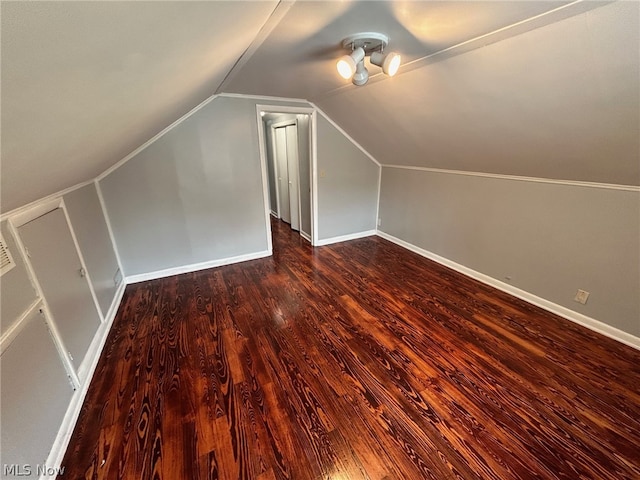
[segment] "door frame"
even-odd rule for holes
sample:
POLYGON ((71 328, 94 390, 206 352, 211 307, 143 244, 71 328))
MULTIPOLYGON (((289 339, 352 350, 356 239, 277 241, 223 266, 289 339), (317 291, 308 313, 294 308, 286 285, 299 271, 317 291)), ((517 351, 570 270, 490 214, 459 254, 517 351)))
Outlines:
MULTIPOLYGON (((81 266, 84 270, 93 301, 100 321, 100 325, 104 324, 105 320, 92 282, 65 204, 62 196, 49 201, 43 202, 25 211, 15 214, 7 219, 7 226, 14 240, 26 268, 29 279, 35 289, 38 300, 41 304, 41 310, 50 333, 65 369, 75 390, 79 389, 82 383, 81 379, 82 373, 87 373, 86 356, 76 370, 69 356, 68 350, 65 346, 56 324, 55 319, 48 304, 31 262, 26 248, 23 242, 18 229, 22 226, 59 208, 63 211, 67 226, 71 235, 81 266)), ((18 325, 15 334, 16 335, 24 325, 18 325)))
MULTIPOLYGON (((256 114, 258 130, 258 134, 259 152, 261 160, 263 179, 263 187, 265 210, 265 220, 268 237, 268 242, 269 250, 272 250, 270 215, 271 210, 269 200, 268 173, 266 150, 266 140, 264 132, 264 123, 260 112, 273 113, 305 114, 309 115, 309 126, 310 140, 309 144, 310 174, 311 196, 310 194, 311 220, 311 237, 310 241, 312 246, 316 245, 318 241, 317 236, 318 227, 317 174, 317 110, 312 107, 301 107, 285 106, 262 104, 256 104, 256 114)), ((278 216, 280 208, 278 187, 276 183, 276 203, 278 210, 278 216)), ((298 195, 298 200, 300 207, 301 195, 298 195)), ((293 124, 289 120, 287 124, 293 124)), ((294 122, 298 127, 298 121, 294 122)))

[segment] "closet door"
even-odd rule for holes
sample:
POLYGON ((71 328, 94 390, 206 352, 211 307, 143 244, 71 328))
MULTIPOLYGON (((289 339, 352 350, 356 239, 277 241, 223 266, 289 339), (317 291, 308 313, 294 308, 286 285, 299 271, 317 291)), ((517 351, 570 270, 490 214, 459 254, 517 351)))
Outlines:
POLYGON ((100 317, 95 303, 63 210, 58 208, 18 228, 19 234, 26 248, 29 259, 50 309, 55 324, 77 373, 92 340, 100 324, 100 317))
POLYGON ((291 223, 291 216, 289 192, 289 179, 287 153, 287 146, 286 127, 275 128, 275 141, 276 159, 280 208, 279 214, 282 220, 287 223, 291 223))

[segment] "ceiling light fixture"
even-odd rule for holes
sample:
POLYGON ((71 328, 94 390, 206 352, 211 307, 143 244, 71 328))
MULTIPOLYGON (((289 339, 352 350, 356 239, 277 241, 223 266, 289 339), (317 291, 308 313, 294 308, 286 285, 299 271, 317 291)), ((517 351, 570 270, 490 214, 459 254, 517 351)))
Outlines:
POLYGON ((345 79, 351 79, 354 84, 360 86, 366 84, 370 75, 364 63, 365 56, 370 55, 370 63, 381 67, 383 71, 386 75, 393 76, 397 73, 401 62, 401 56, 394 52, 390 52, 384 53, 384 49, 390 41, 386 35, 374 32, 364 32, 351 35, 345 38, 342 43, 343 47, 351 49, 351 54, 342 56, 338 61, 336 66, 339 74, 345 79))

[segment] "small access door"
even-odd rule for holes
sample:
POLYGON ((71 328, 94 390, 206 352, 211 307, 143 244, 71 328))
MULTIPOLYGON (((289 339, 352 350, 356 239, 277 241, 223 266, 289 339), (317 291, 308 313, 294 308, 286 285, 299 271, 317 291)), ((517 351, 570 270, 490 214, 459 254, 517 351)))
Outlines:
POLYGON ((18 232, 27 251, 28 256, 51 312, 55 324, 63 342, 70 355, 72 363, 77 372, 84 358, 90 344, 101 322, 93 297, 63 210, 58 208, 19 227, 18 232))

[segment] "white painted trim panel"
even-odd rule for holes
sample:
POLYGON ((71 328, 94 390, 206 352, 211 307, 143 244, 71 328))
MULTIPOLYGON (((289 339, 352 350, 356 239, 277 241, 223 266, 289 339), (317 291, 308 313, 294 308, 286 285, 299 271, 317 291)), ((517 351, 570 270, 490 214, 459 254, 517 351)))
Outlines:
POLYGON ((367 231, 359 232, 355 233, 318 240, 314 246, 323 246, 341 242, 358 239, 370 236, 376 235, 376 230, 371 230, 367 231))
POLYGON ((206 269, 238 263, 267 257, 272 255, 272 250, 268 250, 220 259, 182 266, 165 269, 147 273, 131 275, 126 277, 126 284, 129 284, 158 279, 180 274, 193 272, 206 269))
MULTIPOLYGON (((294 103, 303 103, 311 105, 311 104, 308 100, 300 98, 294 98, 282 97, 259 95, 246 94, 234 93, 226 93, 222 92, 217 94, 217 96, 229 98, 251 99, 254 100, 270 101, 294 103)), ((272 107, 283 108, 288 108, 285 106, 275 105, 271 105, 272 107)))
POLYGON ((411 251, 481 282, 564 318, 634 348, 640 350, 640 338, 606 324, 600 321, 579 313, 506 283, 462 265, 379 230, 377 235, 411 251))

